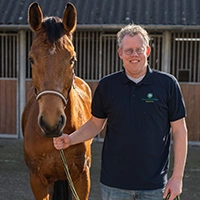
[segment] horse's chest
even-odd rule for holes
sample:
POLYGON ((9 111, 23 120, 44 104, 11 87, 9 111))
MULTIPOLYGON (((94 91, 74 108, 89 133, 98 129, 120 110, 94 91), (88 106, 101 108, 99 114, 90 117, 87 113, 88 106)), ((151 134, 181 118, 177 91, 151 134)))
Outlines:
MULTIPOLYGON (((28 167, 33 173, 37 175, 44 184, 50 183, 55 181, 59 178, 61 180, 66 179, 66 177, 61 159, 59 152, 60 151, 56 151, 53 153, 49 153, 45 152, 38 154, 31 154, 29 157, 28 155, 26 160, 28 167)), ((86 165, 85 158, 85 153, 82 152, 81 154, 77 155, 69 156, 67 153, 66 158, 67 162, 70 172, 75 180, 78 176, 84 169, 85 163, 86 165)))
POLYGON ((28 166, 28 167, 32 173, 37 174, 44 183, 47 184, 47 182, 52 182, 55 178, 57 176, 62 176, 62 173, 64 176, 64 172, 62 164, 60 161, 59 155, 55 157, 55 156, 45 153, 42 154, 36 158, 27 157, 26 162, 28 166))

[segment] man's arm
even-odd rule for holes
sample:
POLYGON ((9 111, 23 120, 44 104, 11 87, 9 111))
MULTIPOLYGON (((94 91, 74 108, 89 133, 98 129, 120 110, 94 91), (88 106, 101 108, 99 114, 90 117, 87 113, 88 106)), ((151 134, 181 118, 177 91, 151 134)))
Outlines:
POLYGON ((182 192, 182 181, 184 173, 185 166, 187 154, 187 129, 186 125, 185 118, 182 118, 182 119, 172 122, 171 121, 172 135, 173 139, 174 157, 174 167, 172 175, 167 184, 164 192, 164 196, 163 197, 165 198, 169 192, 171 194, 169 200, 172 200, 178 195, 182 192))
POLYGON ((77 130, 71 134, 70 135, 66 134, 61 134, 63 135, 57 138, 53 138, 54 147, 59 150, 62 149, 68 148, 71 145, 77 144, 88 140, 95 137, 98 133, 100 133, 103 128, 104 128, 106 121, 106 119, 102 119, 92 116, 88 121, 77 130))

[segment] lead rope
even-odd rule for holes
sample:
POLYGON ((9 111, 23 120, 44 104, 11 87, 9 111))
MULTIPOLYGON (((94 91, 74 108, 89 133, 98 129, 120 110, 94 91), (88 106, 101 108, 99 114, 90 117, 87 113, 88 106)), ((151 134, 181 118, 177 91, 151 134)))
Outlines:
MULTIPOLYGON (((169 192, 167 196, 164 200, 168 200, 170 196, 170 194, 169 192)), ((179 195, 177 196, 176 196, 175 200, 180 200, 180 195, 179 195)))
POLYGON ((80 200, 74 187, 74 185, 71 178, 68 168, 64 153, 63 149, 60 149, 60 153, 61 157, 64 167, 65 172, 68 179, 69 185, 70 188, 72 192, 75 199, 76 200, 80 200))

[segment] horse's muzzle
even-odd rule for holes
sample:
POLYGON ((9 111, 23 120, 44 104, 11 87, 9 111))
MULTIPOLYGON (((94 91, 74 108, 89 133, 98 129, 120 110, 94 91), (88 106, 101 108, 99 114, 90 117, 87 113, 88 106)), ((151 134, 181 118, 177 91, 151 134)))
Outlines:
POLYGON ((47 122, 45 120, 43 116, 40 116, 38 120, 39 127, 40 127, 45 137, 51 137, 49 138, 58 137, 62 135, 62 132, 66 122, 66 118, 65 117, 61 115, 58 121, 59 122, 57 122, 53 125, 51 125, 47 122))

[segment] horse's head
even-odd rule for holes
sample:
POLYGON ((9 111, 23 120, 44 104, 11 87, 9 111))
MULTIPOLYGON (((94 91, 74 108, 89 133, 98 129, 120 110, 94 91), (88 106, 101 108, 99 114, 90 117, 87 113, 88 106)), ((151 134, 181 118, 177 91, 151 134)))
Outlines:
POLYGON ((60 136, 66 123, 66 116, 64 110, 66 106, 71 86, 72 86, 74 74, 74 62, 76 59, 76 55, 72 41, 72 34, 75 30, 76 26, 76 9, 72 4, 68 3, 64 11, 62 20, 57 17, 53 17, 43 18, 43 14, 40 7, 37 3, 33 3, 29 6, 28 15, 28 20, 31 28, 34 33, 34 39, 28 56, 32 66, 32 80, 35 88, 36 98, 38 100, 39 108, 38 123, 46 137, 53 137, 60 136))

